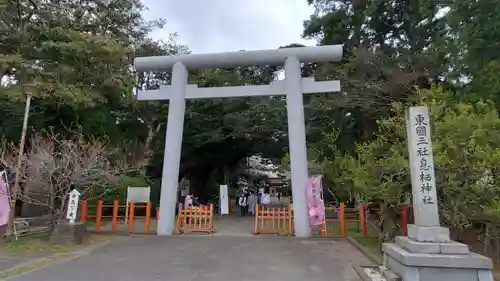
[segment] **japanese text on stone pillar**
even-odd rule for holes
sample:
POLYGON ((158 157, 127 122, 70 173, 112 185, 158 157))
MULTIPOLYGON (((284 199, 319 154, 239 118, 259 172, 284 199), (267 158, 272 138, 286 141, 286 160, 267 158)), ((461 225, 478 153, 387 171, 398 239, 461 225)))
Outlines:
POLYGON ((433 181, 433 161, 432 156, 430 153, 430 129, 428 117, 422 114, 417 114, 412 121, 412 130, 414 130, 415 142, 416 149, 415 154, 420 164, 419 169, 420 188, 421 198, 421 203, 425 205, 434 204, 436 203, 436 199, 434 195, 435 181, 433 181))

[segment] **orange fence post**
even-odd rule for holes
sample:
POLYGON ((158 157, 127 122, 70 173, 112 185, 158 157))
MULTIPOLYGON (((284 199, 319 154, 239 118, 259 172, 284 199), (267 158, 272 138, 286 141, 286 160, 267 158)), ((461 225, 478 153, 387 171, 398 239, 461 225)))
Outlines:
POLYGON ((100 230, 101 228, 102 210, 103 208, 103 202, 102 200, 98 200, 97 202, 96 219, 96 224, 95 228, 96 230, 100 230))
POLYGON ((210 204, 209 213, 210 211, 209 217, 210 215, 210 230, 212 234, 215 231, 214 226, 214 216, 213 218, 214 210, 214 205, 212 204, 210 204))
POLYGON ((133 232, 134 214, 134 201, 130 201, 129 206, 129 212, 128 231, 129 233, 133 232))
POLYGON ((345 207, 344 203, 340 203, 339 208, 339 214, 340 228, 340 232, 342 237, 346 237, 346 232, 345 215, 345 207))
POLYGON ((407 236, 407 220, 408 206, 405 204, 404 203, 401 207, 401 228, 402 234, 403 236, 407 236))
POLYGON ((365 211, 365 207, 363 203, 360 203, 359 208, 359 216, 361 232, 362 236, 365 237, 367 236, 366 222, 365 211))
POLYGON ((261 209, 260 212, 259 216, 260 218, 260 230, 259 232, 263 233, 265 228, 265 223, 264 221, 267 214, 267 211, 264 206, 261 205, 260 208, 261 209))
POLYGON ((286 230, 286 227, 285 229, 281 226, 283 225, 282 220, 284 223, 285 213, 282 213, 282 209, 283 208, 279 207, 277 209, 277 224, 278 234, 283 234, 281 233, 287 234, 287 232, 285 231, 283 231, 283 229, 286 230))
POLYGON ((265 234, 292 235, 294 234, 293 227, 293 209, 292 205, 289 205, 288 208, 266 208, 260 204, 256 204, 254 211, 254 215, 253 234, 265 234))
POLYGON ((259 204, 256 204, 255 207, 255 211, 254 209, 255 214, 254 223, 254 227, 253 232, 254 234, 258 234, 258 222, 259 208, 259 204))
POLYGON ((204 219, 206 218, 206 214, 204 206, 199 206, 199 207, 195 209, 195 213, 194 224, 193 229, 201 229, 207 226, 204 223, 204 219))
POLYGON ((117 229, 117 225, 118 211, 119 205, 118 200, 114 200, 113 205, 112 223, 112 229, 113 231, 117 229))
POLYGON ((184 231, 184 228, 188 228, 189 227, 188 224, 190 220, 191 213, 190 209, 186 208, 183 206, 181 226, 182 232, 184 231))
POLYGON ((159 217, 159 207, 156 207, 156 217, 155 215, 156 221, 158 221, 159 217))
POLYGON ((184 204, 180 203, 178 205, 178 212, 177 221, 176 230, 180 233, 182 233, 183 232, 182 225, 184 219, 185 213, 183 210, 183 205, 184 204))
POLYGON ((271 229, 275 229, 275 224, 276 220, 275 215, 275 208, 273 208, 271 209, 272 215, 272 219, 271 217, 272 221, 272 225, 271 229))
POLYGON ((84 199, 81 203, 81 217, 80 219, 82 223, 84 223, 86 219, 87 213, 87 201, 85 200, 84 199))
POLYGON ((148 233, 150 232, 150 228, 151 210, 151 205, 150 201, 147 201, 146 203, 146 207, 145 224, 145 232, 148 233))
POLYGON ((321 236, 323 237, 327 237, 327 222, 325 218, 325 215, 322 219, 321 230, 321 236))

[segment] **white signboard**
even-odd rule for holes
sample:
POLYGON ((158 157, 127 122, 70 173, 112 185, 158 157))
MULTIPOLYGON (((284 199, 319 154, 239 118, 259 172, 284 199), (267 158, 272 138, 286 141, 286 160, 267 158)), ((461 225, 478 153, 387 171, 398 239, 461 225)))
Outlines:
POLYGON ((150 200, 150 187, 128 187, 127 192, 127 202, 133 201, 135 202, 144 203, 150 200))
POLYGON ((228 190, 228 186, 226 185, 220 185, 220 209, 221 215, 229 214, 229 205, 228 190))
POLYGON ((135 203, 145 203, 149 201, 150 199, 150 188, 149 186, 147 187, 128 187, 127 192, 126 211, 125 218, 125 222, 128 223, 129 208, 129 204, 132 200, 135 203))
POLYGON ((68 219, 70 224, 75 224, 75 222, 77 215, 78 205, 80 193, 75 189, 73 189, 69 194, 68 205, 67 214, 66 218, 68 219))
POLYGON ((436 189, 433 155, 432 149, 430 120, 427 107, 423 106, 417 107, 410 107, 407 116, 407 126, 408 148, 409 152, 413 202, 414 209, 415 225, 420 226, 439 226, 438 201, 436 189))

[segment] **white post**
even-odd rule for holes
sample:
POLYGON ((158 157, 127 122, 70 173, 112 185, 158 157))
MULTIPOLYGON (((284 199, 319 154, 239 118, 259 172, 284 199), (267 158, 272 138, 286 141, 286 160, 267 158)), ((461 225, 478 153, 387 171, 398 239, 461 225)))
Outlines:
POLYGON ((69 221, 69 225, 74 225, 76 221, 76 219, 78 208, 78 204, 80 193, 75 189, 73 189, 69 194, 68 198, 68 202, 67 213, 66 217, 69 221))
POLYGON ((229 205, 228 190, 228 186, 226 185, 220 185, 220 208, 220 214, 223 215, 229 215, 229 205))
POLYGON ((169 236, 173 234, 175 227, 175 211, 177 199, 177 192, 183 134, 186 100, 185 101, 186 92, 186 88, 188 80, 188 72, 185 66, 181 62, 177 62, 173 67, 172 73, 171 92, 171 96, 169 105, 164 156, 161 191, 159 214, 159 219, 157 229, 157 235, 169 236))
POLYGON ((296 237, 307 237, 311 236, 311 230, 309 224, 305 187, 306 182, 308 178, 308 167, 304 112, 301 70, 300 63, 297 57, 291 56, 286 59, 284 66, 285 71, 287 110, 290 156, 291 174, 292 194, 294 209, 294 224, 296 237))

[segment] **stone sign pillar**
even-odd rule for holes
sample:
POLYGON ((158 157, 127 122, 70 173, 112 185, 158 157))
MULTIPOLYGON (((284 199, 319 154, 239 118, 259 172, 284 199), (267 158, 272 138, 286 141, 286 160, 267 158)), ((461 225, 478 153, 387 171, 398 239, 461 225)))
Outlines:
POLYGON ((401 277, 405 281, 493 281, 491 271, 493 262, 489 258, 470 252, 467 245, 450 240, 449 228, 440 227, 439 220, 438 205, 432 148, 430 120, 427 107, 410 107, 407 113, 407 132, 412 186, 413 208, 415 220, 415 225, 408 225, 408 237, 396 237, 395 243, 383 243, 383 266, 401 277))

